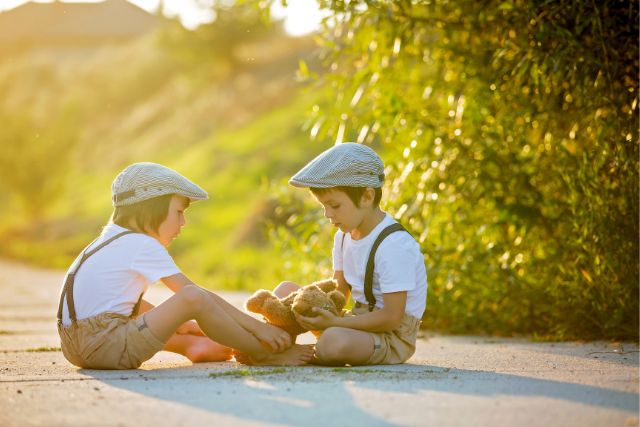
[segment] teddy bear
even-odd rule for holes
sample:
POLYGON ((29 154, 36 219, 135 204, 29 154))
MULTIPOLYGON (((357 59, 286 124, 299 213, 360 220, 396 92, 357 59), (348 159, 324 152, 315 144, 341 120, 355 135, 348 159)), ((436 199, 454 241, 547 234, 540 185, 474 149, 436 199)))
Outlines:
POLYGON ((281 299, 268 290, 258 290, 246 301, 245 308, 249 311, 263 315, 267 322, 285 330, 294 338, 307 330, 298 325, 293 312, 306 316, 314 316, 312 308, 317 307, 325 309, 337 316, 341 315, 346 302, 344 294, 337 290, 337 282, 331 279, 316 282, 303 287, 281 299))

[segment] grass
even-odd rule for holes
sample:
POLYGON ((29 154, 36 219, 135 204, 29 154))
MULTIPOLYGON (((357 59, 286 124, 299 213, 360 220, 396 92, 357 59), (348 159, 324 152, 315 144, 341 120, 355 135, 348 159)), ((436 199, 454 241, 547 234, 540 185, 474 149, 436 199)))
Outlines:
POLYGON ((378 374, 384 371, 382 371, 371 369, 362 369, 350 367, 336 367, 338 368, 333 368, 332 367, 331 372, 338 373, 347 373, 368 374, 378 374))
MULTIPOLYGON (((0 246, 0 256, 24 261, 44 267, 67 268, 81 249, 98 234, 111 213, 110 188, 112 179, 125 165, 135 161, 159 162, 180 171, 209 192, 210 200, 195 204, 187 214, 188 225, 169 250, 182 270, 199 284, 212 289, 247 290, 272 287, 283 280, 282 265, 288 261, 265 233, 264 224, 273 214, 270 184, 287 178, 323 148, 323 144, 309 144, 308 131, 301 129, 307 113, 316 102, 317 93, 302 93, 289 77, 296 69, 289 61, 271 57, 275 80, 268 76, 273 95, 264 96, 264 67, 244 68, 241 86, 234 76, 228 80, 194 79, 193 71, 211 72, 211 65, 193 64, 193 69, 167 55, 151 37, 132 45, 126 45, 89 60, 79 77, 84 83, 60 99, 58 87, 67 84, 66 74, 57 71, 69 66, 66 62, 55 60, 47 65, 55 76, 34 88, 26 79, 17 79, 6 99, 8 105, 14 100, 21 112, 34 117, 31 99, 42 99, 43 111, 57 111, 63 105, 77 101, 89 120, 77 119, 78 123, 64 126, 78 130, 80 140, 73 149, 69 166, 56 171, 48 170, 47 175, 64 174, 64 182, 42 204, 39 218, 27 219, 16 188, 2 188, 0 202, 9 208, 0 213, 0 239, 10 243, 0 246), (112 70, 121 68, 127 63, 124 79, 114 80, 112 70), (149 70, 163 70, 163 79, 148 79, 149 70), (109 113, 94 115, 106 105, 109 113)), ((34 73, 33 65, 26 61, 18 65, 0 66, 0 86, 8 85, 6 73, 15 68, 16 75, 34 73)), ((288 55, 309 54, 298 41, 281 40, 288 55)), ((22 158, 17 151, 8 151, 17 163, 22 158)), ((27 171, 30 163, 23 159, 27 171)))
MULTIPOLYGON (((306 134, 299 126, 312 99, 308 94, 292 97, 289 103, 276 107, 238 128, 218 128, 215 132, 203 136, 178 155, 171 153, 171 147, 162 147, 142 160, 160 162, 183 172, 191 179, 209 191, 211 200, 194 204, 187 213, 188 225, 170 248, 170 252, 183 271, 199 284, 208 288, 253 291, 259 288, 271 288, 281 281, 289 278, 283 277, 283 266, 287 260, 274 242, 270 241, 264 229, 264 220, 273 213, 269 200, 273 195, 268 183, 281 180, 289 176, 311 156, 308 143, 306 134)), ((70 181, 81 182, 80 196, 74 193, 76 187, 68 187, 60 196, 58 206, 47 211, 36 227, 28 221, 18 222, 12 219, 20 216, 20 210, 17 206, 7 214, 0 214, 0 237, 11 242, 0 249, 0 255, 9 258, 25 260, 33 264, 57 268, 66 268, 86 244, 99 232, 111 213, 109 189, 111 181, 121 166, 117 163, 110 172, 101 170, 70 170, 70 181)), ((133 161, 143 159, 132 156, 133 161)))
MULTIPOLYGON (((324 381, 372 381, 388 379, 410 379, 415 380, 419 378, 427 380, 449 378, 455 380, 459 379, 458 374, 450 376, 451 368, 415 370, 405 371, 401 370, 375 369, 364 367, 333 367, 329 368, 308 366, 313 370, 306 369, 286 368, 282 367, 269 369, 240 369, 209 373, 209 378, 223 378, 227 377, 232 379, 245 378, 253 379, 260 376, 265 377, 288 374, 284 379, 287 381, 303 381, 307 382, 324 381)), ((280 377, 273 380, 283 379, 280 377)))
POLYGON ((37 348, 27 349, 26 352, 60 352, 62 348, 58 347, 39 347, 37 348))
POLYGON ((178 263, 188 275, 205 287, 220 289, 253 291, 259 288, 271 288, 284 279, 281 274, 282 266, 286 260, 273 242, 269 241, 263 227, 265 217, 272 214, 268 201, 272 196, 271 191, 265 183, 287 177, 306 161, 308 148, 304 141, 307 135, 299 129, 302 113, 310 102, 308 97, 300 96, 289 104, 275 109, 239 129, 222 130, 206 138, 182 155, 175 169, 191 171, 190 177, 210 192, 211 200, 193 206, 188 213, 188 219, 191 224, 173 244, 172 249, 178 263))
POLYGON ((210 378, 228 377, 237 378, 263 376, 282 374, 289 371, 285 368, 275 368, 271 369, 260 369, 256 370, 250 369, 246 369, 232 370, 220 372, 213 372, 209 374, 210 378))

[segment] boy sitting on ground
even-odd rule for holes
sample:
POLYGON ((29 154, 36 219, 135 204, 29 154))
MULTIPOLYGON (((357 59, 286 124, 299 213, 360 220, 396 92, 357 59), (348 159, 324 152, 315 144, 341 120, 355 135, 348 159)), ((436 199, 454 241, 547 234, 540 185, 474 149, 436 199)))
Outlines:
MULTIPOLYGON (((409 233, 379 206, 384 178, 384 163, 373 150, 361 144, 345 143, 333 147, 318 156, 292 177, 289 183, 297 187, 308 187, 324 209, 325 215, 338 230, 335 235, 333 249, 334 277, 346 297, 352 296, 355 302, 351 315, 337 316, 326 310, 314 308, 315 316, 297 316, 298 322, 306 329, 323 331, 316 344, 315 355, 317 363, 329 365, 346 365, 400 364, 409 359, 414 353, 420 321, 426 306, 427 279, 424 258, 417 243, 409 233)), ((282 282, 273 292, 281 298, 298 289, 298 285, 292 282, 282 282)))

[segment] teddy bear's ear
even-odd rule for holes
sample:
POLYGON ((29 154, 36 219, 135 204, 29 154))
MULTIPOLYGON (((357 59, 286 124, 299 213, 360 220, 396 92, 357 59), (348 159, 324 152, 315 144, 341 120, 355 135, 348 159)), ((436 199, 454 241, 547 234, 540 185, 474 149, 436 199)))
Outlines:
POLYGON ((332 291, 327 294, 328 296, 335 305, 337 309, 338 313, 339 312, 343 309, 346 304, 346 299, 343 293, 337 290, 333 290, 335 291, 332 291))
POLYGON ((328 293, 333 290, 337 289, 337 282, 333 279, 329 279, 325 280, 319 281, 312 284, 318 286, 323 292, 328 293))
POLYGON ((245 303, 245 308, 249 311, 256 313, 261 313, 263 310, 266 301, 276 298, 272 292, 265 290, 257 290, 245 303))
POLYGON ((279 300, 283 303, 281 304, 283 304, 288 307, 291 307, 296 296, 300 291, 301 290, 297 290, 297 291, 291 293, 285 297, 279 300))

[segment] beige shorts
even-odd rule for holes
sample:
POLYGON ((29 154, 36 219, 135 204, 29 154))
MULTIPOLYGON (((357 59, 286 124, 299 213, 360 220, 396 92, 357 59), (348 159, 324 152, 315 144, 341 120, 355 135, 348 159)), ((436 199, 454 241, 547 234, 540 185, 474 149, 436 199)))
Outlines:
POLYGON ((111 313, 105 313, 85 319, 78 320, 76 324, 68 326, 58 325, 58 329, 61 340, 62 351, 68 361, 79 367, 93 369, 135 369, 164 347, 164 343, 154 337, 148 328, 144 320, 144 316, 140 316, 134 319, 123 315, 111 313))
MULTIPOLYGON (((406 362, 415 352, 417 336, 421 320, 405 313, 401 323, 399 327, 391 331, 383 332, 365 332, 371 335, 374 341, 374 352, 364 365, 393 364, 400 364, 406 362)), ((369 313, 367 305, 356 303, 350 312, 355 315, 369 313)))

